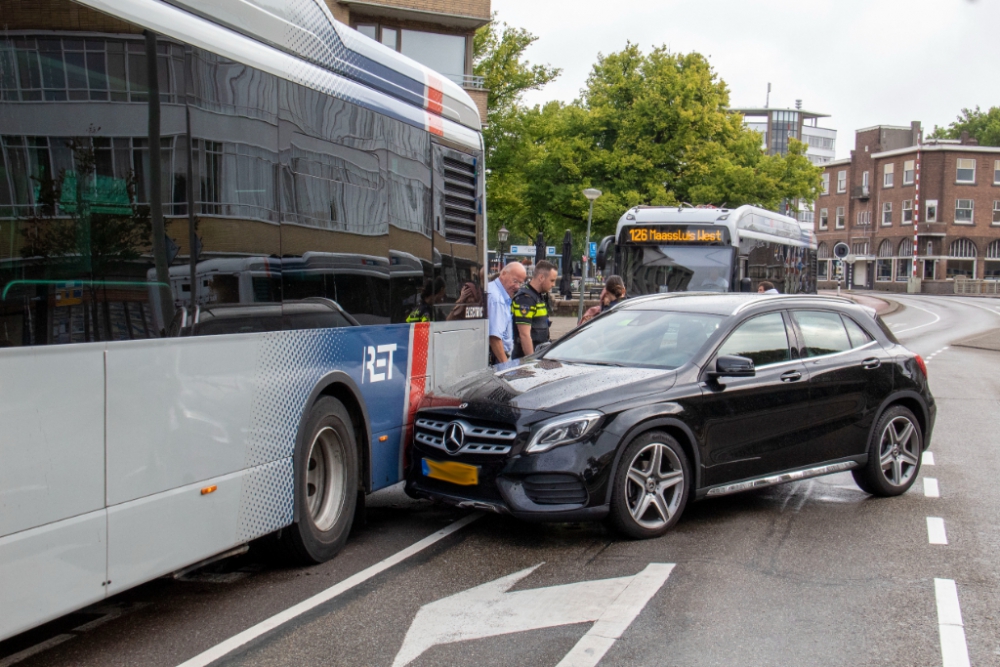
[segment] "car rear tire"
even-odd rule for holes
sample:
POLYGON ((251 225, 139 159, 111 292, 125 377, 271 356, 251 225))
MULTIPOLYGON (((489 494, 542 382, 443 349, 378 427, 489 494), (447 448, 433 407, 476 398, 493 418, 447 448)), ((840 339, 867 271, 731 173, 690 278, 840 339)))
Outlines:
POLYGON ((613 526, 628 537, 639 539, 659 537, 668 531, 679 519, 687 503, 691 473, 687 455, 676 439, 664 432, 652 431, 635 437, 626 447, 615 475, 610 510, 610 519, 613 526))
POLYGON ((859 488, 873 495, 887 497, 901 495, 913 485, 919 473, 923 448, 923 437, 918 420, 910 410, 900 405, 889 406, 879 419, 872 433, 868 461, 865 466, 851 471, 859 488))
POLYGON ((307 414, 295 464, 295 502, 298 519, 282 536, 291 560, 299 564, 318 564, 333 558, 345 544, 354 520, 359 486, 358 455, 352 420, 344 405, 337 399, 330 397, 321 397, 307 414))

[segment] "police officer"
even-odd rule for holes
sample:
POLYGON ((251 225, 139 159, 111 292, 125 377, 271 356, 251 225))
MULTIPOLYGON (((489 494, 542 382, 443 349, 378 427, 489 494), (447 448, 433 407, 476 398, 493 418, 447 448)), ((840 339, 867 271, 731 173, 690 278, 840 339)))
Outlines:
POLYGON ((536 263, 531 280, 514 295, 511 303, 512 319, 515 330, 513 351, 511 358, 516 359, 533 353, 538 345, 549 341, 549 315, 547 294, 555 284, 557 276, 557 269, 552 263, 542 260, 536 263))

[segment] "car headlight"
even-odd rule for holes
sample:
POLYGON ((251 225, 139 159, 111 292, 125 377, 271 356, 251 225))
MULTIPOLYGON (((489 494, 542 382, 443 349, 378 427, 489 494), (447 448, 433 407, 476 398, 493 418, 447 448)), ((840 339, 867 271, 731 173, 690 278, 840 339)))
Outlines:
POLYGON ((577 441, 581 439, 593 430, 604 414, 596 411, 587 411, 568 414, 543 423, 530 440, 525 450, 526 453, 534 453, 543 452, 557 446, 577 441))

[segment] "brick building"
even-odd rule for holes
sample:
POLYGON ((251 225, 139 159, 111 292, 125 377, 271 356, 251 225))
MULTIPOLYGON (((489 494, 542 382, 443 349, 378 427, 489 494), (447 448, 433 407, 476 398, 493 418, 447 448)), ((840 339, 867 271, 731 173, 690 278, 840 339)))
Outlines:
POLYGON ((491 13, 490 0, 326 0, 335 18, 373 39, 441 73, 463 87, 476 103, 484 124, 486 119, 487 95, 482 79, 473 75, 473 38, 476 30, 490 22, 491 13))
POLYGON ((850 158, 824 164, 824 192, 816 202, 816 231, 819 242, 819 285, 821 289, 836 286, 831 248, 838 242, 847 242, 858 261, 845 273, 845 285, 887 291, 906 291, 915 260, 922 292, 953 292, 953 280, 959 276, 976 279, 1000 279, 1000 147, 978 146, 974 139, 924 141, 919 147, 920 169, 917 175, 918 144, 921 130, 919 121, 909 127, 877 126, 858 130, 850 158), (914 249, 914 219, 918 222, 918 243, 914 249))

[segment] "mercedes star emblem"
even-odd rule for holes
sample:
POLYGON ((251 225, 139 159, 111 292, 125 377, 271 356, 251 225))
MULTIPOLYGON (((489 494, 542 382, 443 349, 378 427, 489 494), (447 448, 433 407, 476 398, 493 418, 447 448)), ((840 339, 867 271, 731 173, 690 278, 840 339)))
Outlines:
POLYGON ((447 451, 453 454, 458 452, 464 444, 465 438, 465 432, 461 424, 457 422, 451 422, 446 428, 445 433, 444 444, 447 451))

